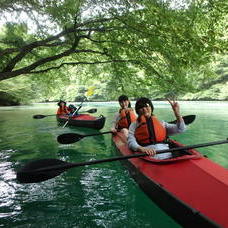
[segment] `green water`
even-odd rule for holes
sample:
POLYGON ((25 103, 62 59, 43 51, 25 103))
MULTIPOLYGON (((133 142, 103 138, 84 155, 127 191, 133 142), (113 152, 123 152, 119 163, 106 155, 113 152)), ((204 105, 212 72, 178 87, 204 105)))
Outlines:
MULTIPOLYGON (((55 158, 70 162, 80 162, 95 159, 101 159, 115 156, 116 152, 112 145, 110 135, 105 135, 85 138, 75 144, 63 145, 57 143, 56 137, 63 133, 73 132, 83 134, 94 133, 98 131, 80 128, 63 128, 57 125, 55 117, 47 117, 43 119, 33 119, 32 116, 36 114, 55 114, 56 104, 36 104, 31 106, 9 107, 0 107, 0 227, 109 227, 153 227, 158 228, 181 227, 155 205, 139 188, 129 175, 127 170, 118 162, 113 162, 81 167, 70 169, 57 177, 41 183, 33 184, 19 184, 15 178, 15 172, 29 161, 44 158, 55 158)), ((189 125, 188 130, 183 134, 172 137, 186 144, 194 144, 225 139, 228 135, 228 102, 180 102, 182 115, 196 114, 197 118, 193 124, 189 125)), ((211 159, 228 169, 228 144, 199 149, 211 159)), ((106 123, 102 131, 109 130, 114 112, 118 109, 118 103, 90 103, 84 104, 84 110, 95 108, 99 109, 97 115, 102 114, 107 117, 106 123)), ((169 121, 174 119, 170 106, 165 102, 154 102, 155 112, 161 119, 169 121)))

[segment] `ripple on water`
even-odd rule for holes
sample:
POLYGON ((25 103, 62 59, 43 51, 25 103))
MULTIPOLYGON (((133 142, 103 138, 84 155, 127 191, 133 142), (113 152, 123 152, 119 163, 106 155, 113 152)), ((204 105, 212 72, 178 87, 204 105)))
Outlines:
POLYGON ((127 210, 125 202, 125 199, 129 197, 128 194, 126 182, 126 179, 115 170, 108 168, 95 168, 85 169, 81 178, 80 183, 81 183, 85 199, 83 208, 90 212, 86 216, 91 216, 92 220, 96 223, 97 226, 109 227, 114 221, 117 223, 124 218, 126 219, 127 214, 127 210), (109 190, 112 189, 112 191, 109 190))
POLYGON ((14 170, 12 168, 12 163, 10 162, 5 162, 0 164, 0 174, 1 172, 0 179, 0 217, 1 219, 5 219, 9 217, 11 218, 21 213, 21 207, 15 203, 16 194, 17 194, 18 185, 19 184, 15 183, 15 178, 16 178, 14 170))

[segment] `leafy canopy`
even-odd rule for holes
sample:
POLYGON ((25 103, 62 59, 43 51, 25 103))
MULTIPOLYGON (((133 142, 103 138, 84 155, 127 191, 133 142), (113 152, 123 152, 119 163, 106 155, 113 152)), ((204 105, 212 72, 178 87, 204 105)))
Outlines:
MULTIPOLYGON (((101 1, 89 0, 68 0, 58 1, 52 0, 46 1, 36 0, 28 1, 24 0, 16 1, 4 0, 1 6, 1 17, 13 16, 17 19, 13 21, 7 20, 0 32, 0 80, 6 81, 11 78, 29 76, 30 83, 36 83, 40 88, 41 97, 60 96, 72 83, 77 82, 73 89, 75 94, 83 79, 94 78, 104 84, 103 88, 111 98, 122 92, 127 93, 131 96, 137 96, 146 90, 146 94, 165 93, 172 91, 176 93, 183 93, 200 88, 201 81, 209 80, 209 75, 215 76, 208 67, 213 60, 216 53, 222 55, 227 49, 227 18, 226 11, 228 3, 224 0, 217 0, 179 1, 179 4, 173 4, 177 1, 153 0, 134 1, 106 0, 101 1)), ((91 86, 91 79, 90 84, 85 81, 84 86, 91 86)))

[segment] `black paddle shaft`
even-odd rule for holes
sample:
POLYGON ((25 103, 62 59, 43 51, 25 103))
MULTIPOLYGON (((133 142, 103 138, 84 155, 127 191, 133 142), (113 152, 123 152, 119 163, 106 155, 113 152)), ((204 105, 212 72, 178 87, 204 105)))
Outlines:
MULTIPOLYGON (((21 183, 34 183, 44 181, 55 177, 59 175, 63 172, 70 168, 88 165, 98 164, 99 163, 110 162, 119 160, 123 160, 140 157, 147 156, 149 155, 145 153, 140 153, 138 154, 134 154, 130 155, 111 158, 110 158, 99 160, 88 161, 79 163, 70 163, 56 159, 45 159, 33 161, 24 166, 18 173, 17 171, 17 180, 21 183)), ((170 152, 179 151, 197 148, 210 146, 228 143, 228 139, 225 140, 217 141, 206 143, 186 146, 169 149, 161 150, 156 151, 157 154, 170 152)))
POLYGON ((97 133, 85 135, 83 137, 91 136, 95 136, 99 135, 112 133, 112 131, 107 131, 103 132, 97 133))
MULTIPOLYGON (((50 171, 54 169, 55 170, 63 169, 64 170, 69 168, 81 166, 90 165, 107 162, 110 162, 120 160, 124 160, 128 159, 141 157, 148 156, 148 154, 144 153, 138 153, 140 154, 135 154, 124 156, 120 156, 112 158, 103 159, 84 162, 78 163, 66 163, 65 165, 61 165, 53 167, 35 170, 38 171, 50 171)), ((186 146, 168 149, 160 150, 156 151, 156 155, 157 154, 172 152, 185 150, 203 147, 206 147, 216 145, 228 143, 228 139, 226 140, 214 141, 214 142, 199 144, 186 146)))
MULTIPOLYGON (((51 116, 56 116, 56 114, 45 115, 41 114, 36 114, 38 115, 33 115, 33 118, 36 119, 40 119, 51 116)), ((97 109, 95 108, 91 109, 90 109, 86 111, 80 112, 83 113, 93 113, 97 112, 97 109)), ((68 117, 70 116, 66 115, 64 115, 68 117)))

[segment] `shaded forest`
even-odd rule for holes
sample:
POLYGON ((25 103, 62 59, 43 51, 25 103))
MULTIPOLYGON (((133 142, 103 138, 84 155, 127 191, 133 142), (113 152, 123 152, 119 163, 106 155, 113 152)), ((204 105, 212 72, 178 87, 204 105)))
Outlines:
POLYGON ((228 3, 224 0, 200 0, 196 1, 186 0, 179 1, 171 0, 145 0, 141 1, 119 0, 105 0, 101 1, 89 0, 66 0, 62 1, 20 0, 21 1, 3 0, 1 4, 0 45, 0 104, 12 104, 53 101, 60 99, 75 101, 85 98, 91 101, 102 101, 115 100, 119 94, 126 93, 132 98, 144 95, 156 99, 163 99, 168 93, 175 93, 179 99, 190 100, 228 100, 227 27, 227 15, 228 3))

